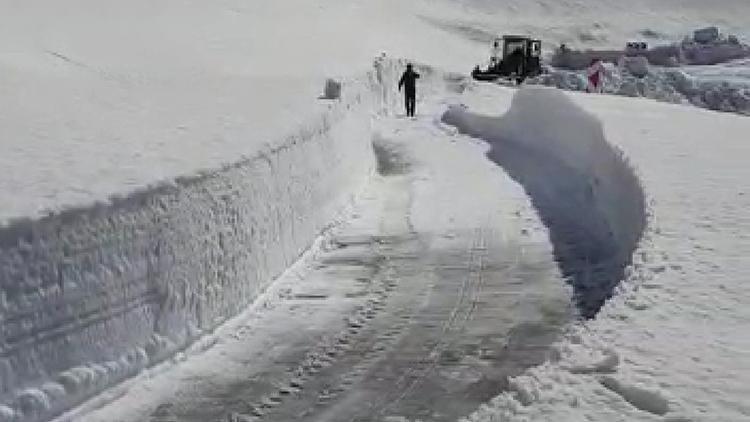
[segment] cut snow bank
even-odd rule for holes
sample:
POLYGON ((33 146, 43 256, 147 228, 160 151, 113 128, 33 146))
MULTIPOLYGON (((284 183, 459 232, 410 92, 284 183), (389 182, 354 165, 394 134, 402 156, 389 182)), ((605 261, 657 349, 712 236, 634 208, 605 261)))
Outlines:
MULTIPOLYGON (((466 420, 504 422, 557 421, 561 422, 598 421, 742 422, 750 420, 750 358, 750 337, 744 334, 750 331, 750 292, 746 282, 750 277, 750 226, 747 158, 750 154, 750 118, 645 100, 612 96, 566 93, 572 100, 602 120, 607 141, 622 149, 637 166, 638 175, 648 195, 648 225, 623 281, 595 318, 574 324, 550 354, 550 361, 510 380, 510 390, 495 398, 466 420)), ((477 108, 496 107, 506 101, 509 90, 484 84, 477 95, 465 95, 463 100, 477 108)))
POLYGON ((375 166, 371 144, 371 110, 390 104, 397 62, 384 62, 379 73, 343 85, 342 99, 331 103, 329 110, 276 146, 237 163, 132 194, 105 204, 67 211, 41 219, 18 221, 0 230, 0 414, 0 421, 39 421, 53 415, 119 381, 173 355, 251 303, 269 282, 300 255, 370 175, 375 166))
POLYGON ((549 229, 556 255, 562 270, 574 287, 580 312, 584 317, 593 317, 623 277, 646 223, 644 195, 638 179, 622 153, 606 141, 601 123, 594 117, 573 103, 561 91, 536 87, 521 89, 513 99, 510 110, 503 117, 490 117, 474 114, 460 106, 451 106, 443 117, 443 122, 456 126, 461 132, 486 140, 491 146, 488 157, 500 165, 525 188, 549 229))

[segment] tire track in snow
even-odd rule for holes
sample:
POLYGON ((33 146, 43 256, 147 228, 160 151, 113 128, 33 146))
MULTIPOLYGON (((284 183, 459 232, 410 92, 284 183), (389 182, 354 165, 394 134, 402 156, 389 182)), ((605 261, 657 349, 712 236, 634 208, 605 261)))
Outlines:
MULTIPOLYGON (((461 329, 470 318, 472 313, 476 307, 477 299, 481 290, 482 276, 482 270, 487 249, 485 242, 485 233, 480 228, 474 231, 473 245, 469 249, 468 272, 462 283, 461 292, 448 318, 443 325, 441 336, 443 339, 454 331, 461 329), (454 325, 460 312, 464 312, 464 317, 459 326, 454 325), (470 294, 471 298, 467 308, 467 298, 470 294)), ((387 411, 396 405, 422 383, 427 374, 435 369, 442 354, 451 344, 455 343, 454 338, 448 341, 442 340, 426 355, 430 358, 428 366, 418 373, 417 377, 412 379, 394 400, 388 400, 382 405, 378 415, 382 417, 387 411)), ((396 384, 401 384, 404 379, 411 378, 406 375, 396 384)))
POLYGON ((547 238, 527 231, 531 208, 520 189, 501 187, 495 190, 496 183, 512 183, 495 165, 488 163, 480 149, 455 146, 451 133, 435 130, 432 121, 394 121, 393 140, 383 144, 390 159, 402 160, 401 152, 421 159, 395 167, 386 162, 384 168, 396 170, 381 175, 370 206, 379 210, 363 216, 373 220, 356 230, 337 232, 336 247, 314 260, 311 271, 291 287, 287 301, 258 322, 248 335, 256 339, 273 332, 284 337, 267 341, 270 349, 263 352, 238 348, 234 358, 248 364, 237 369, 244 378, 211 373, 195 381, 199 386, 182 388, 177 396, 164 399, 161 413, 155 411, 148 422, 227 422, 304 420, 334 422, 412 419, 448 421, 471 413, 476 407, 507 387, 507 378, 543 361, 548 348, 570 316, 570 299, 558 274, 547 238), (301 286, 310 283, 335 291, 334 283, 361 284, 355 305, 347 311, 325 294, 301 286), (314 327, 318 314, 332 309, 327 325, 314 327), (283 331, 268 328, 280 318, 285 319, 283 331), (462 208, 471 202, 472 211, 464 216, 462 208), (498 191, 501 201, 491 196, 498 191), (436 214, 426 219, 425 212, 436 214))
POLYGON ((391 183, 401 187, 390 191, 395 193, 385 201, 388 218, 383 218, 380 228, 390 241, 378 242, 376 254, 381 257, 382 267, 378 272, 378 282, 381 286, 380 297, 372 303, 374 312, 369 314, 370 318, 358 321, 337 338, 345 336, 347 344, 338 360, 323 368, 310 387, 299 391, 292 399, 293 403, 284 403, 289 407, 264 414, 262 420, 283 421, 293 418, 307 420, 341 395, 362 381, 374 364, 383 358, 386 352, 394 347, 413 317, 414 312, 410 304, 413 300, 423 298, 427 292, 428 284, 404 286, 399 275, 404 266, 424 258, 418 252, 426 247, 426 242, 413 232, 409 212, 413 198, 408 177, 391 177, 391 183))

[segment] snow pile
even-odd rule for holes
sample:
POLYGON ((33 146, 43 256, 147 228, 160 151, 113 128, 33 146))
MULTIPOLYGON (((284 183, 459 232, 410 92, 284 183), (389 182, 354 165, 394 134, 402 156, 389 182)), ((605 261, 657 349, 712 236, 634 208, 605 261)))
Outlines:
MULTIPOLYGON (((509 390, 478 410, 468 421, 547 421, 575 422, 585 420, 608 421, 737 422, 750 420, 749 392, 750 368, 750 338, 744 334, 750 329, 750 292, 745 282, 750 274, 746 257, 750 252, 749 218, 750 196, 747 189, 750 122, 746 117, 642 100, 568 93, 575 104, 568 107, 581 106, 602 121, 607 141, 621 148, 637 166, 639 177, 648 194, 648 225, 621 283, 595 318, 574 325, 552 352, 549 362, 510 380, 509 390)), ((558 131, 565 138, 577 127, 587 128, 587 123, 574 119, 559 127, 554 113, 548 132, 558 131)), ((504 102, 509 93, 503 88, 487 86, 480 101, 489 104, 504 102)), ((541 126, 548 126, 546 118, 526 117, 541 126)), ((549 111, 541 107, 525 110, 531 115, 549 111)), ((541 130, 529 125, 532 134, 541 130)))
POLYGON ((737 36, 720 34, 718 28, 712 27, 695 31, 693 35, 686 37, 681 42, 658 46, 646 51, 641 54, 648 59, 651 64, 663 66, 696 65, 714 65, 750 57, 750 45, 741 42, 737 36))
POLYGON ((623 50, 599 49, 576 50, 568 48, 555 50, 550 59, 550 63, 553 67, 568 70, 582 70, 587 68, 595 58, 606 62, 624 64, 634 74, 641 77, 648 73, 646 69, 648 64, 660 66, 675 67, 682 65, 711 65, 725 63, 750 57, 750 46, 741 42, 736 35, 721 35, 715 26, 695 31, 693 36, 687 37, 678 43, 656 46, 650 49, 634 50, 627 47, 623 50), (634 63, 637 67, 631 69, 630 65, 634 63))
POLYGON ((646 76, 650 73, 650 68, 649 63, 647 58, 642 56, 627 56, 622 58, 621 62, 619 63, 621 67, 625 69, 628 73, 638 78, 642 78, 646 76))
POLYGON ((691 38, 686 38, 679 47, 681 53, 679 57, 681 62, 690 65, 713 65, 739 59, 750 57, 750 46, 741 43, 735 35, 721 35, 717 27, 709 27, 700 30, 696 30, 691 38))
MULTIPOLYGON (((691 68, 662 68, 652 67, 641 77, 631 72, 628 68, 609 65, 608 72, 605 76, 604 93, 632 97, 642 97, 664 102, 689 104, 706 109, 743 114, 750 114, 750 80, 733 77, 729 72, 725 76, 717 75, 707 78, 690 74, 691 68)), ((527 83, 550 86, 573 91, 586 91, 586 72, 557 69, 551 69, 548 73, 528 80, 527 83)))
MULTIPOLYGON (((18 220, 0 230, 0 421, 40 421, 117 382, 169 357, 250 304, 272 279, 292 263, 368 178, 374 168, 370 121, 375 102, 394 103, 393 84, 382 86, 373 74, 346 83, 340 101, 280 142, 236 163, 136 192, 95 206, 72 209, 40 219, 18 220)), ((381 65, 382 81, 393 81, 399 62, 385 61, 381 65)))
POLYGON ((625 53, 621 50, 588 50, 584 51, 570 50, 561 51, 557 50, 550 59, 550 63, 552 67, 568 70, 583 70, 589 67, 594 59, 597 59, 607 63, 617 63, 625 53))
POLYGON ((525 188, 549 229, 556 256, 564 273, 574 287, 580 312, 583 316, 593 317, 621 279, 645 225, 645 207, 643 194, 637 178, 620 152, 605 140, 601 124, 593 117, 576 106, 560 91, 542 88, 524 88, 514 97, 510 110, 503 117, 487 117, 474 114, 459 106, 451 107, 443 117, 443 122, 456 126, 461 132, 484 139, 492 145, 488 157, 498 163, 525 188))

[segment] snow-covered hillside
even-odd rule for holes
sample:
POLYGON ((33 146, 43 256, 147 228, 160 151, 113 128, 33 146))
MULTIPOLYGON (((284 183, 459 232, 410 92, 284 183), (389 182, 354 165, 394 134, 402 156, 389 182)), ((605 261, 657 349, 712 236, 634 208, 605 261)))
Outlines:
POLYGON ((452 70, 467 70, 486 58, 486 40, 499 33, 520 32, 542 36, 547 47, 566 40, 573 45, 619 45, 647 27, 677 37, 700 24, 715 24, 739 34, 750 22, 744 0, 722 0, 720 6, 697 1, 593 1, 444 0, 436 2, 358 1, 284 1, 271 4, 233 0, 202 2, 171 0, 159 3, 80 0, 69 2, 21 2, 6 0, 0 2, 0 120, 3 152, 0 163, 6 174, 0 181, 0 222, 88 204, 201 169, 212 169, 256 152, 261 144, 277 142, 326 106, 316 101, 325 77, 350 77, 370 67, 372 57, 382 51, 452 70))
POLYGON ((1 166, 5 174, 0 180, 0 226, 12 218, 35 217, 71 206, 85 205, 163 181, 230 164, 253 155, 268 144, 274 146, 325 111, 329 104, 318 100, 326 77, 351 78, 371 68, 373 57, 384 50, 401 57, 416 57, 430 62, 441 59, 443 47, 456 52, 450 59, 459 62, 472 56, 471 45, 425 23, 412 14, 396 12, 395 2, 309 2, 301 1, 267 2, 221 1, 202 2, 170 0, 155 4, 145 1, 2 2, 0 6, 0 88, 1 166), (408 37, 397 28, 413 28, 408 37), (359 30, 367 23, 368 31, 359 30))
MULTIPOLYGON (((621 47, 629 40, 678 40, 695 28, 705 25, 717 25, 732 33, 749 36, 748 2, 741 0, 722 0, 715 2, 700 0, 535 0, 442 0, 447 9, 433 15, 448 28, 469 38, 489 40, 486 35, 513 33, 527 33, 539 36, 549 46, 555 47, 560 41, 574 47, 621 47), (453 8, 460 5, 460 12, 453 8)), ((441 10, 436 5, 432 10, 441 10)))
MULTIPOLYGON (((0 421, 38 421, 56 413, 172 354, 244 308, 311 243, 368 180, 373 168, 371 117, 394 106, 393 84, 404 62, 389 61, 379 79, 373 71, 373 57, 380 54, 427 63, 445 71, 466 71, 485 59, 488 39, 498 34, 516 32, 541 36, 548 47, 564 41, 573 46, 617 46, 632 38, 675 40, 694 27, 713 24, 744 36, 750 26, 750 3, 744 0, 630 0, 494 0, 334 0, 251 2, 238 0, 30 1, 0 0, 0 273, 0 421), (344 82, 342 100, 318 99, 329 76, 344 82)), ((747 295, 735 282, 746 274, 740 258, 748 250, 743 228, 730 233, 728 225, 745 223, 743 179, 739 161, 748 154, 739 134, 748 133, 745 120, 677 106, 575 96, 575 100, 604 120, 606 139, 622 148, 640 174, 654 214, 627 286, 582 333, 561 346, 560 361, 520 377, 513 385, 518 396, 496 400, 483 414, 546 418, 545 413, 574 415, 562 403, 571 403, 596 416, 651 417, 626 406, 614 393, 635 406, 655 402, 670 415, 706 415, 727 421, 748 410, 740 398, 748 370, 740 365, 747 341, 729 330, 744 331, 748 316, 729 304, 747 295), (621 363, 615 375, 569 375, 565 368, 580 367, 578 353, 596 355, 605 349, 605 370, 621 363), (662 342, 657 320, 684 342, 662 342), (547 396, 547 377, 562 379, 547 396), (702 328, 693 338, 684 321, 702 328)), ((510 99, 510 92, 498 88, 473 106, 497 116, 510 99)), ((636 239, 637 218, 631 216, 613 237, 636 239)), ((526 109, 542 122, 552 110, 541 105, 526 109)), ((609 198, 607 217, 626 211, 609 198)), ((696 76, 709 78, 712 69, 695 68, 696 76)), ((618 196, 604 184, 597 193, 618 196)))
POLYGON ((228 166, 120 197, 107 205, 68 210, 39 220, 18 222, 2 231, 0 314, 2 318, 0 345, 0 420, 41 421, 97 392, 171 356, 249 305, 266 286, 298 257, 363 186, 374 168, 371 145, 370 116, 377 86, 368 80, 347 85, 350 91, 314 124, 300 126, 296 132, 275 146, 228 166))

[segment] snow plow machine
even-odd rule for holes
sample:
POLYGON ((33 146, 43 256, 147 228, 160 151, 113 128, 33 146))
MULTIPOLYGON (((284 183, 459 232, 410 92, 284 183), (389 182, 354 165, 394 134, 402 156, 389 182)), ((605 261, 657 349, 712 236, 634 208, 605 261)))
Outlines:
POLYGON ((477 65, 472 72, 472 77, 479 81, 497 81, 503 79, 514 81, 520 85, 526 78, 539 75, 542 71, 541 62, 541 41, 522 36, 506 35, 501 38, 495 39, 493 51, 487 69, 483 70, 477 65), (502 55, 499 54, 499 45, 502 45, 502 55))

